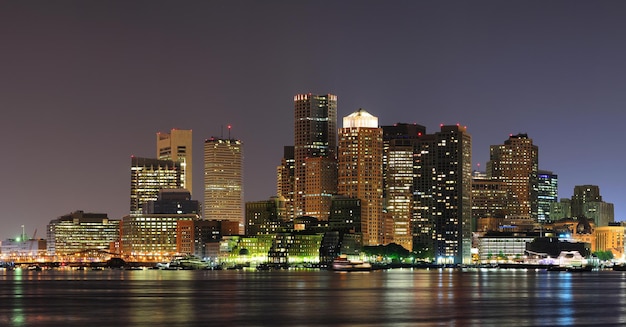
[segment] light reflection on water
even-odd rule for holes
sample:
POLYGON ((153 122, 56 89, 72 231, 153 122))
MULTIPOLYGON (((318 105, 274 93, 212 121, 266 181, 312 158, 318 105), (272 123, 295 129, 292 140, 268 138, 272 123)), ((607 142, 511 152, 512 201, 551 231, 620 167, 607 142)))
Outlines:
POLYGON ((311 270, 267 271, 122 271, 118 270, 92 271, 46 270, 40 272, 22 271, 0 271, 0 326, 83 326, 87 325, 150 326, 424 326, 554 326, 626 324, 626 273, 609 271, 578 273, 511 270, 500 270, 464 272, 450 269, 430 270, 399 269, 366 273, 339 273, 311 270))

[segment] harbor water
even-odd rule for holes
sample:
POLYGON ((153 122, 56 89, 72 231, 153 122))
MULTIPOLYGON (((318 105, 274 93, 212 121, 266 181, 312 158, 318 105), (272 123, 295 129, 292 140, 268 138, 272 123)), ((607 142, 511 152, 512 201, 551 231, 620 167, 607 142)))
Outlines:
POLYGON ((489 269, 466 271, 455 269, 395 269, 367 272, 337 272, 322 270, 294 270, 264 271, 242 270, 207 271, 181 270, 177 271, 151 270, 130 271, 105 269, 101 271, 58 269, 0 271, 0 326, 506 326, 601 326, 626 324, 626 272, 612 271, 570 272, 551 272, 543 270, 489 269))

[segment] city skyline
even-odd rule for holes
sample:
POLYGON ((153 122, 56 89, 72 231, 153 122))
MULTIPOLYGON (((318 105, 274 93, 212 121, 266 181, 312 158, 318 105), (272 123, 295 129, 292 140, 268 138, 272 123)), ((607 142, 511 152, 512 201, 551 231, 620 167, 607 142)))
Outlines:
POLYGON ((244 201, 266 200, 276 192, 276 170, 286 145, 293 145, 293 95, 305 93, 337 95, 337 118, 362 108, 380 119, 379 124, 416 123, 425 126, 427 134, 437 132, 439 125, 462 124, 472 136, 473 169, 485 171, 491 145, 501 144, 511 135, 526 133, 539 148, 539 169, 552 171, 559 176, 559 199, 572 197, 575 185, 598 185, 604 201, 615 204, 615 221, 626 220, 624 154, 620 147, 626 80, 622 59, 626 53, 620 32, 626 29, 622 16, 626 4, 553 1, 548 3, 510 2, 398 3, 395 7, 373 2, 333 2, 324 16, 324 24, 316 24, 318 9, 331 2, 273 3, 192 3, 185 6, 156 1, 146 10, 141 4, 115 2, 86 4, 66 2, 28 4, 3 2, 0 21, 2 76, 0 80, 0 105, 4 113, 2 135, 6 156, 0 169, 6 194, 1 200, 0 239, 16 237, 24 224, 28 235, 44 230, 49 221, 78 210, 107 214, 110 219, 120 219, 128 213, 130 156, 154 158, 154 134, 175 128, 193 130, 195 152, 193 200, 202 200, 202 142, 212 136, 223 137, 225 126, 232 125, 232 136, 246 144, 244 164, 244 201))

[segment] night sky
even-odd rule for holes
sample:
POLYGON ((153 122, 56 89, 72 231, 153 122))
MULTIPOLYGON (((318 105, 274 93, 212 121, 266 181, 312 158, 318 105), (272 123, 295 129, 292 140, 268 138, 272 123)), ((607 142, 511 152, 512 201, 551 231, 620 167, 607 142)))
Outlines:
POLYGON ((298 93, 337 94, 339 128, 343 117, 361 107, 379 118, 381 126, 400 122, 424 124, 429 134, 438 131, 440 123, 466 125, 473 139, 473 164, 483 170, 489 158, 489 145, 502 144, 510 134, 527 133, 539 148, 539 169, 555 171, 559 177, 559 198, 571 197, 575 185, 597 184, 605 201, 614 203, 616 220, 626 219, 623 196, 626 186, 624 121, 626 116, 626 1, 611 1, 183 1, 0 1, 0 91, 2 159, 0 166, 0 239, 19 235, 23 223, 28 234, 43 238, 48 221, 76 210, 105 213, 119 220, 129 211, 130 155, 156 157, 156 133, 174 128, 194 130, 194 199, 202 200, 202 162, 203 140, 212 136, 228 136, 226 125, 233 125, 231 136, 245 142, 245 201, 265 200, 276 193, 276 171, 285 145, 293 145, 293 96, 298 93))

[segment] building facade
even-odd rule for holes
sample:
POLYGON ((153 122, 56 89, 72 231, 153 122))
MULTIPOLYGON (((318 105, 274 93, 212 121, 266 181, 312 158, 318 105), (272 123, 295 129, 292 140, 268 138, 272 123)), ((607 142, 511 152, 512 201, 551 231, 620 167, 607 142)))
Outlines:
POLYGON ((550 171, 538 170, 538 222, 543 223, 552 221, 550 216, 552 204, 558 202, 558 176, 550 171))
MULTIPOLYGON (((308 94, 299 94, 294 97, 295 128, 294 137, 294 217, 305 215, 305 197, 309 192, 306 187, 307 170, 306 163, 307 158, 323 157, 332 160, 336 160, 337 137, 337 96, 332 94, 320 95, 308 94)), ((323 175, 332 175, 331 171, 323 175)))
POLYGON ((143 205, 151 200, 157 200, 160 189, 180 189, 182 186, 181 172, 180 163, 169 160, 164 160, 136 157, 131 157, 131 176, 130 199, 130 213, 141 213, 143 205))
POLYGON ((181 168, 181 187, 188 190, 193 195, 193 171, 192 130, 185 130, 173 129, 168 133, 164 133, 158 132, 156 135, 156 154, 158 159, 163 160, 170 160, 179 163, 181 168))
POLYGON ((233 139, 210 138, 205 141, 204 146, 204 218, 211 220, 222 220, 235 221, 239 222, 243 230, 244 211, 243 192, 243 145, 241 141, 233 139))
POLYGON ((106 214, 102 213, 86 213, 82 211, 76 211, 71 213, 50 221, 47 227, 47 250, 49 255, 61 256, 74 255, 80 252, 87 251, 99 251, 108 252, 111 247, 111 243, 117 241, 120 237, 120 220, 110 220, 106 214))
POLYGON ((528 136, 527 134, 512 135, 501 145, 492 145, 490 148, 490 159, 487 164, 487 169, 488 177, 497 179, 503 181, 506 189, 509 194, 509 200, 507 204, 507 215, 522 217, 529 217, 536 220, 538 219, 538 148, 528 136))
POLYGON ((465 127, 457 125, 442 126, 440 131, 433 134, 428 134, 419 139, 416 160, 416 176, 414 188, 415 196, 414 201, 415 215, 413 221, 413 240, 414 250, 430 250, 436 260, 442 263, 471 263, 471 180, 472 176, 471 167, 471 138, 465 127))
POLYGON ((361 199, 361 228, 364 245, 378 245, 383 243, 383 209, 382 205, 383 195, 383 162, 382 158, 383 152, 382 128, 378 128, 378 118, 368 113, 362 108, 343 118, 343 128, 339 131, 338 164, 338 193, 347 196, 361 199))

